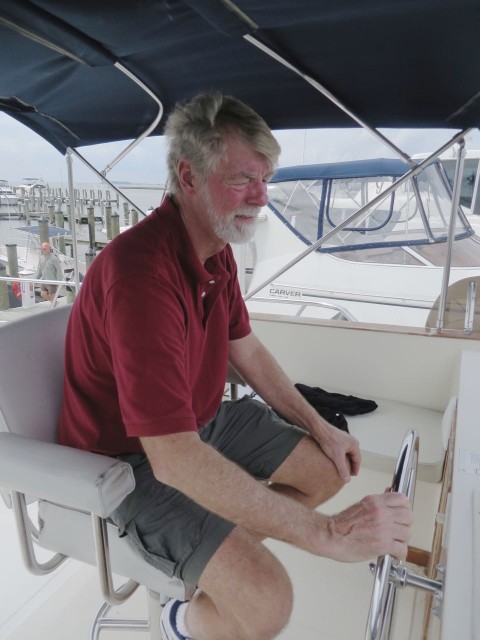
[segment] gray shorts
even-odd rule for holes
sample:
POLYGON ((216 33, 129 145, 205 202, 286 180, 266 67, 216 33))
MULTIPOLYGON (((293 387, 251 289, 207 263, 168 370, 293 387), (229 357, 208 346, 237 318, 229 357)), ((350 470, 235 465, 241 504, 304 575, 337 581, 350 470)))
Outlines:
MULTIPOLYGON (((205 566, 235 525, 201 507, 182 493, 156 480, 146 456, 142 454, 128 454, 120 457, 132 465, 136 482, 135 489, 112 514, 111 518, 118 526, 120 535, 127 535, 130 542, 138 549, 145 559, 170 577, 175 576, 192 586, 196 586, 205 566)), ((199 434, 202 440, 212 446, 253 476, 262 480, 268 479, 290 454, 305 434, 303 430, 282 420, 265 404, 247 397, 236 402, 223 402, 214 418, 200 429, 199 434)))
POLYGON ((58 285, 48 284, 41 284, 40 288, 42 292, 43 291, 46 291, 51 294, 53 294, 57 291, 58 285))

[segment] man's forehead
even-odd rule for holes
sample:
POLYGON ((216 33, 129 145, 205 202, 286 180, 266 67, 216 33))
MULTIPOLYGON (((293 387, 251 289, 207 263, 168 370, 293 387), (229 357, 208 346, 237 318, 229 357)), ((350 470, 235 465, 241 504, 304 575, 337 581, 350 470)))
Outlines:
POLYGON ((272 162, 265 156, 257 151, 250 145, 243 141, 236 138, 228 141, 226 151, 221 157, 219 162, 216 168, 218 173, 231 176, 242 175, 248 177, 263 177, 267 174, 271 175, 273 172, 272 162))

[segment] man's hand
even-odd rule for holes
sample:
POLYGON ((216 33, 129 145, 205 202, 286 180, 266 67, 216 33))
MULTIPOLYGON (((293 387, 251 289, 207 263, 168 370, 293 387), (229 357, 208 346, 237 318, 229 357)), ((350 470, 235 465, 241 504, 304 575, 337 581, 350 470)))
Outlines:
POLYGON ((349 482, 352 475, 357 475, 360 467, 361 456, 358 441, 351 435, 328 424, 322 431, 317 431, 311 430, 311 434, 322 450, 333 463, 337 469, 339 475, 344 482, 349 482))
POLYGON ((413 520, 413 513, 408 499, 402 493, 385 493, 380 495, 368 496, 339 514, 330 517, 327 527, 330 537, 328 544, 329 548, 325 555, 339 561, 348 562, 354 562, 368 559, 381 555, 389 554, 401 560, 406 558, 413 520))

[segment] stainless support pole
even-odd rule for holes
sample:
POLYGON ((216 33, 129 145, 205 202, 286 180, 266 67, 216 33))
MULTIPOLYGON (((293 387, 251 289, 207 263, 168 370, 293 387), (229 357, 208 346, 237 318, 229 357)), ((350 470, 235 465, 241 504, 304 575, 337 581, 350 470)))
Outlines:
POLYGON ((475 309, 475 305, 477 288, 477 282, 472 281, 468 283, 466 308, 465 323, 464 334, 469 335, 472 333, 474 324, 475 309))
POLYGON ((69 217, 70 230, 72 238, 72 246, 74 265, 74 271, 75 293, 78 294, 80 285, 78 266, 78 259, 77 236, 76 230, 75 209, 74 193, 73 166, 72 149, 68 148, 67 150, 66 157, 68 177, 69 193, 69 211, 70 219, 69 217))
POLYGON ((459 152, 457 161, 454 181, 451 211, 448 234, 445 262, 443 271, 442 286, 440 294, 439 307, 437 319, 437 332, 441 331, 444 325, 445 313, 450 273, 453 243, 455 235, 455 229, 460 198, 461 181, 462 179, 465 154, 465 144, 463 136, 458 142, 459 146, 459 152))
POLYGON ((394 566, 391 570, 390 580, 398 587, 403 587, 410 586, 425 591, 434 595, 437 599, 441 600, 443 596, 443 589, 444 585, 442 581, 430 579, 410 572, 403 566, 394 566))
POLYGON ((58 553, 54 555, 48 560, 42 563, 37 560, 33 546, 31 522, 28 515, 26 503, 24 495, 12 490, 10 493, 15 520, 20 541, 21 552, 24 563, 28 570, 35 575, 45 575, 51 572, 60 566, 68 557, 58 553))
POLYGON ((97 565, 99 576, 102 594, 108 604, 115 605, 120 604, 129 598, 139 586, 134 580, 129 580, 117 590, 114 589, 110 560, 108 540, 108 534, 106 521, 102 518, 92 513, 91 516, 94 535, 97 565))
POLYGON ((120 62, 116 62, 114 66, 131 80, 153 99, 158 106, 159 110, 154 120, 151 124, 138 138, 133 141, 111 162, 106 166, 102 173, 105 175, 120 161, 128 154, 154 130, 160 122, 163 115, 163 105, 159 98, 133 73, 122 64, 120 62))

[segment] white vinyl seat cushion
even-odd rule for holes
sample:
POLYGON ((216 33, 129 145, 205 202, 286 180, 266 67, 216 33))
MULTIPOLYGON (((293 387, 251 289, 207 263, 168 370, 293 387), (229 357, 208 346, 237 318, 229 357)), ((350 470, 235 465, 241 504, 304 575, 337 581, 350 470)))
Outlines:
MULTIPOLYGON (((93 536, 92 521, 89 513, 40 500, 38 509, 40 532, 38 544, 43 548, 69 556, 87 564, 95 566, 96 562, 93 536)), ((180 579, 168 577, 142 558, 139 553, 131 547, 126 537, 119 537, 117 526, 108 521, 107 525, 109 549, 112 572, 121 576, 130 578, 152 590, 159 593, 167 593, 171 597, 185 600, 192 596, 190 590, 180 579)))
POLYGON ((362 465, 373 470, 393 473, 398 454, 395 444, 401 442, 406 431, 416 428, 420 437, 418 479, 433 482, 440 482, 442 478, 446 447, 456 405, 456 398, 452 398, 444 412, 424 408, 392 400, 376 399, 378 407, 375 411, 366 414, 347 417, 350 433, 359 440, 362 457, 362 465))

